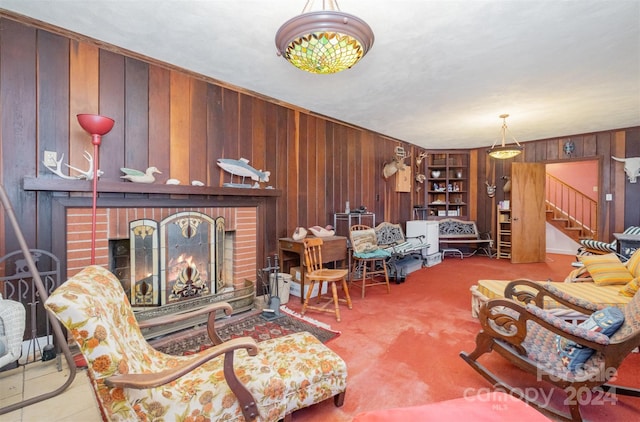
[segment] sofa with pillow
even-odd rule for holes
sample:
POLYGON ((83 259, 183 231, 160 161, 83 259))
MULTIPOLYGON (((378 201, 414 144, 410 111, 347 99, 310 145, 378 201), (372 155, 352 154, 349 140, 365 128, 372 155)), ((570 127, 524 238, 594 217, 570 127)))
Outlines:
MULTIPOLYGON (((617 240, 615 239, 611 242, 607 242, 590 239, 582 239, 580 242, 580 247, 578 250, 578 256, 585 255, 596 255, 612 253, 616 253, 617 249, 617 240)), ((623 232, 623 234, 640 235, 640 226, 628 226, 623 232)))
MULTIPOLYGON (((640 250, 638 250, 623 264, 615 253, 600 255, 587 255, 578 257, 584 267, 572 270, 563 282, 535 281, 538 283, 551 286, 562 294, 572 296, 596 304, 602 308, 607 307, 623 308, 637 292, 640 284, 640 250)), ((471 287, 472 299, 472 315, 477 318, 480 307, 490 299, 503 298, 505 288, 510 280, 479 280, 477 284, 471 287)), ((584 315, 545 296, 544 301, 544 309, 553 310, 554 315, 571 322, 580 322, 584 319, 584 315)), ((525 292, 535 290, 522 285, 521 289, 525 292)))

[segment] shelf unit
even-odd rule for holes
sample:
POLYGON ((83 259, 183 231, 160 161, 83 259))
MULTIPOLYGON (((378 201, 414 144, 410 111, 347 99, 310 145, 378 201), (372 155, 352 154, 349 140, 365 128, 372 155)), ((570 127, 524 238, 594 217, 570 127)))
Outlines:
POLYGON ((504 209, 499 205, 497 208, 497 253, 496 258, 499 259, 503 258, 506 259, 511 259, 511 238, 512 234, 511 227, 511 209, 504 209))
POLYGON ((429 154, 427 173, 427 212, 430 218, 438 218, 451 217, 466 218, 469 214, 468 202, 469 198, 469 153, 463 152, 435 152, 429 154))

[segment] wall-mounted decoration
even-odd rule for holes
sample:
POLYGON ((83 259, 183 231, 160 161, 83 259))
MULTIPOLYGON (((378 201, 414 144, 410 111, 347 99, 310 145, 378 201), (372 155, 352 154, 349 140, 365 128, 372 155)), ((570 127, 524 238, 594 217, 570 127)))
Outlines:
MULTIPOLYGON (((55 168, 50 164, 43 161, 43 165, 49 170, 58 176, 64 179, 73 180, 84 179, 89 180, 93 180, 94 174, 94 161, 92 155, 88 152, 84 150, 83 155, 88 162, 89 166, 88 170, 84 171, 65 163, 65 166, 81 174, 74 176, 68 176, 62 173, 62 162, 64 159, 64 154, 61 154, 59 160, 55 160, 56 164, 55 168)), ((102 176, 103 172, 99 170, 97 171, 98 177, 102 176)))
POLYGON ((565 154, 570 156, 574 151, 575 149, 575 145, 572 140, 568 139, 570 140, 566 141, 563 147, 564 152, 565 154))
POLYGON ((632 183, 636 183, 637 179, 640 175, 640 157, 630 157, 622 159, 612 156, 612 158, 616 161, 624 163, 624 170, 631 184, 632 183))
POLYGON ((396 175, 396 192, 411 192, 412 174, 412 170, 410 166, 405 166, 402 170, 398 171, 396 175))

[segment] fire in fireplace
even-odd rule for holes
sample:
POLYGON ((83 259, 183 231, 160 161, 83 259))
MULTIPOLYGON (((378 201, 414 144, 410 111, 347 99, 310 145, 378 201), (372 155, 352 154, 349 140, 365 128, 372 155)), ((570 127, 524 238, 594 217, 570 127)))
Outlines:
POLYGON ((164 305, 217 293, 225 286, 224 271, 225 226, 223 217, 212 218, 202 212, 186 211, 172 214, 158 222, 151 219, 132 220, 129 224, 130 299, 133 307, 151 307, 164 305))

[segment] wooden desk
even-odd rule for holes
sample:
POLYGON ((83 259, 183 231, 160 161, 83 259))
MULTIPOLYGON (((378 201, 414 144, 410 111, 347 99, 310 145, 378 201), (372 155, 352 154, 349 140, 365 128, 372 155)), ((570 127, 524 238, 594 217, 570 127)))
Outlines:
POLYGON ((640 248, 640 235, 636 235, 619 233, 614 233, 614 236, 617 240, 617 246, 616 244, 617 253, 628 258, 638 249, 640 248))
MULTIPOLYGON (((344 266, 347 259, 347 238, 342 236, 334 236, 330 237, 323 237, 322 254, 323 264, 332 262, 336 262, 335 268, 339 268, 337 263, 339 262, 344 266)), ((279 254, 280 264, 284 271, 289 271, 290 265, 284 264, 292 260, 291 255, 297 255, 297 260, 300 266, 304 267, 304 244, 302 240, 294 240, 291 238, 279 238, 279 254)), ((303 302, 304 288, 304 276, 305 270, 301 267, 301 302, 303 302)))

